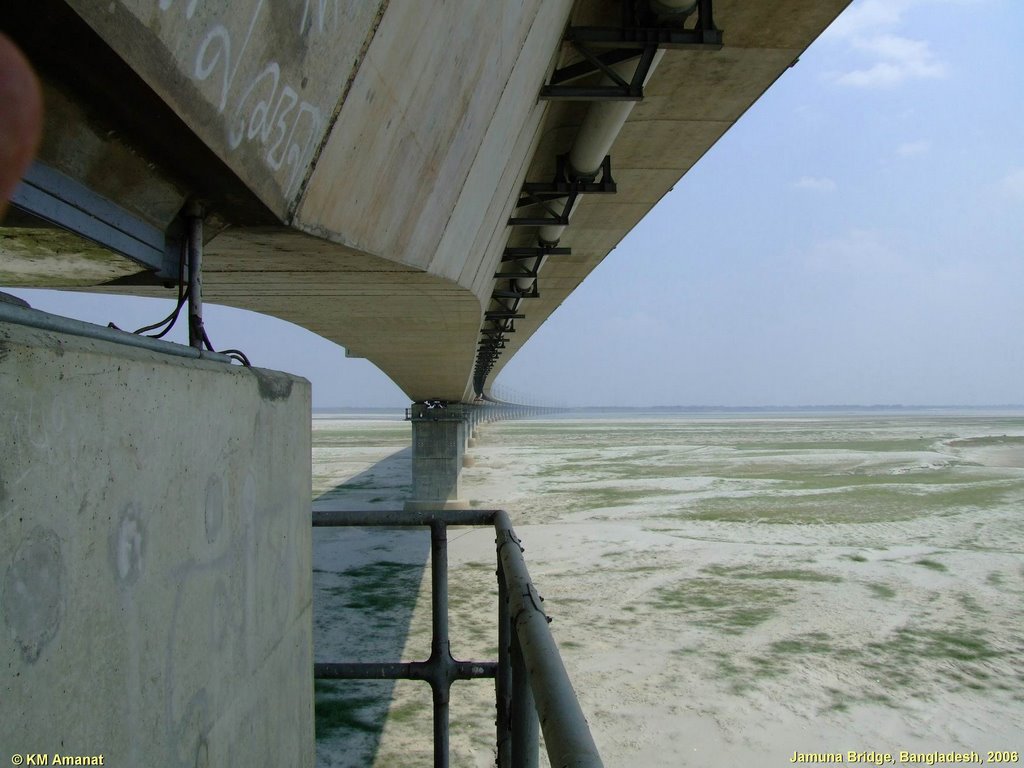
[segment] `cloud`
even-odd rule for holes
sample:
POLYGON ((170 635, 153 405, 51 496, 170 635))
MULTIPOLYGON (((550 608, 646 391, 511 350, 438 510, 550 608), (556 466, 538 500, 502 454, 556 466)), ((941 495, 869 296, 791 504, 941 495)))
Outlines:
POLYGON ((832 191, 836 189, 836 185, 835 181, 827 177, 820 177, 802 176, 794 183, 797 188, 821 191, 832 191))
POLYGON ((844 11, 828 29, 826 33, 827 37, 849 38, 863 34, 867 31, 881 27, 889 27, 897 25, 901 21, 903 12, 909 4, 906 0, 863 0, 844 11))
POLYGON ((930 142, 923 140, 908 142, 901 143, 896 149, 896 153, 901 156, 906 157, 918 155, 927 153, 931 147, 930 142))
POLYGON ((911 80, 940 78, 946 74, 946 66, 932 51, 928 42, 896 34, 904 19, 904 12, 911 6, 925 4, 923 0, 865 0, 848 8, 828 30, 826 37, 845 45, 850 54, 866 60, 864 64, 835 76, 835 82, 841 85, 862 88, 891 88, 911 80))
POLYGON ((879 31, 896 27, 903 22, 906 11, 915 7, 924 7, 938 5, 950 5, 968 7, 983 5, 991 0, 855 0, 828 28, 822 38, 847 39, 879 31))
POLYGON ((868 88, 891 87, 912 79, 926 79, 943 77, 946 72, 945 65, 934 56, 927 42, 889 34, 866 38, 856 38, 851 41, 852 47, 878 60, 871 66, 850 71, 838 77, 837 82, 843 85, 868 88))

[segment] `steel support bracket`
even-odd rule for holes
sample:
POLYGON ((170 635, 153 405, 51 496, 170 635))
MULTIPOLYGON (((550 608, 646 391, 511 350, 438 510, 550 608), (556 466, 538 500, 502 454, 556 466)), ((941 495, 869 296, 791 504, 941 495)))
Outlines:
POLYGON ((611 156, 605 156, 598 173, 592 178, 577 176, 569 164, 568 154, 557 155, 555 176, 551 182, 528 182, 524 184, 522 194, 517 203, 517 208, 538 203, 581 194, 615 194, 618 190, 611 171, 611 156))
MULTIPOLYGON (((529 258, 541 258, 546 255, 548 256, 557 255, 571 255, 571 249, 567 247, 561 247, 546 245, 540 245, 532 247, 506 247, 501 258, 502 263, 517 261, 529 258)), ((500 277, 496 273, 495 277, 500 277)))
MULTIPOLYGON (((640 49, 638 62, 630 80, 626 80, 613 69, 610 64, 628 60, 637 56, 638 52, 632 46, 612 51, 603 58, 593 50, 596 46, 579 37, 580 32, 586 37, 588 30, 601 28, 570 28, 565 40, 583 56, 584 61, 555 71, 549 84, 542 86, 539 96, 540 100, 583 101, 639 101, 643 99, 643 84, 649 73, 659 45, 655 42, 648 44, 640 49), (583 86, 564 84, 596 72, 601 72, 614 82, 610 84, 600 84, 583 86)), ((614 45, 627 42, 627 30, 611 29, 620 40, 604 45, 614 45)))
POLYGON ((58 170, 36 161, 26 171, 11 200, 15 207, 58 227, 68 230, 138 263, 145 269, 152 271, 160 281, 178 283, 182 253, 182 226, 177 220, 164 232, 58 170))
POLYGON ((508 226, 535 226, 540 227, 552 225, 559 226, 569 226, 569 213, 572 209, 578 193, 572 192, 566 196, 565 203, 560 211, 551 206, 549 200, 524 192, 516 206, 519 207, 535 204, 540 206, 547 215, 533 216, 509 217, 508 226), (525 203, 524 198, 528 198, 525 203))
MULTIPOLYGON (((515 279, 509 281, 510 285, 509 289, 505 290, 501 289, 495 289, 492 293, 492 299, 515 299, 538 298, 540 297, 537 281, 535 278, 530 289, 523 291, 515 287, 515 279)), ((537 277, 536 272, 531 275, 520 275, 514 277, 537 277)))
POLYGON ((623 4, 623 22, 621 27, 570 27, 564 41, 575 49, 583 60, 555 70, 548 83, 541 88, 541 100, 639 100, 643 98, 643 84, 649 73, 657 49, 689 49, 720 50, 723 44, 722 32, 715 26, 713 16, 713 0, 699 0, 697 21, 692 28, 664 25, 645 3, 634 0, 625 0, 623 4), (637 66, 628 82, 612 66, 639 56, 637 66), (576 80, 601 73, 613 82, 607 84, 572 85, 576 80))
POLYGON ((613 194, 618 191, 611 171, 611 160, 609 155, 605 157, 595 178, 578 177, 570 167, 567 154, 556 157, 556 168, 553 180, 549 182, 526 182, 515 207, 540 206, 547 215, 511 217, 508 222, 509 226, 546 226, 550 225, 567 226, 577 197, 582 194, 613 194), (559 211, 552 204, 563 200, 559 211))

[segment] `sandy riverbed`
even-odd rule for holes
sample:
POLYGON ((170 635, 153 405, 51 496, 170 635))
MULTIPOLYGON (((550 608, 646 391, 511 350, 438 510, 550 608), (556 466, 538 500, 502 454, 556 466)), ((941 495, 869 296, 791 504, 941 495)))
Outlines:
MULTIPOLYGON (((463 494, 479 506, 509 509, 565 659, 607 766, 788 765, 794 752, 986 751, 1024 747, 1024 643, 1020 631, 1024 593, 1024 418, 916 415, 912 417, 648 418, 504 423, 482 428, 463 494)), ((429 633, 425 535, 353 532, 317 537, 317 658, 342 660, 426 657, 429 633), (389 611, 373 621, 358 618, 366 608, 389 605, 389 611)), ((430 697, 424 684, 321 690, 321 765, 430 765, 430 697), (390 715, 381 731, 374 727, 385 709, 372 698, 390 693, 390 715)), ((315 473, 321 506, 397 507, 408 483, 407 424, 321 421, 315 432, 315 473)), ((493 534, 468 529, 451 533, 453 654, 461 658, 493 658, 493 534)), ((492 765, 494 700, 486 683, 464 683, 453 689, 452 765, 492 765)))

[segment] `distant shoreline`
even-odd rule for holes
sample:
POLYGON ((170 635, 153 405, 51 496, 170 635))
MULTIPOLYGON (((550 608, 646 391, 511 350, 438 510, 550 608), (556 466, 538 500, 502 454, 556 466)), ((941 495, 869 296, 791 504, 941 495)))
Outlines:
MULTIPOLYGON (((875 404, 869 405, 727 406, 722 405, 712 406, 589 406, 556 408, 559 415, 603 413, 670 413, 693 414, 727 413, 915 413, 1014 412, 1024 413, 1024 404, 975 405, 898 405, 875 404)), ((331 407, 313 407, 313 414, 390 415, 404 412, 404 407, 356 407, 335 406, 331 407)))

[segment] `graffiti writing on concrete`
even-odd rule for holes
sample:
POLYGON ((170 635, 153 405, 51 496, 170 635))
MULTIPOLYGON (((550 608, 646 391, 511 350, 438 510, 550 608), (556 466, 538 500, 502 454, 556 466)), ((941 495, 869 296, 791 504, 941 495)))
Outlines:
MULTIPOLYGON (((298 87, 283 76, 281 62, 254 54, 254 37, 260 24, 273 24, 266 0, 256 0, 239 28, 237 11, 228 18, 217 18, 214 13, 195 20, 204 26, 192 39, 196 40, 194 54, 187 59, 189 76, 197 82, 210 85, 218 114, 226 117, 226 139, 229 150, 234 151, 245 145, 254 149, 278 181, 285 197, 289 198, 296 192, 305 170, 312 161, 325 126, 322 109, 302 98, 300 92, 306 80, 298 87)), ((297 13, 297 42, 302 49, 302 38, 336 30, 339 18, 338 0, 298 0, 301 16, 297 13)), ((199 0, 192 0, 175 8, 175 0, 159 0, 159 9, 164 14, 180 12, 183 7, 186 21, 193 22, 199 0)))
POLYGON ((304 0, 303 12, 299 26, 299 32, 302 34, 312 29, 315 20, 316 32, 324 33, 329 18, 333 20, 330 22, 332 30, 337 28, 340 13, 338 0, 304 0))

